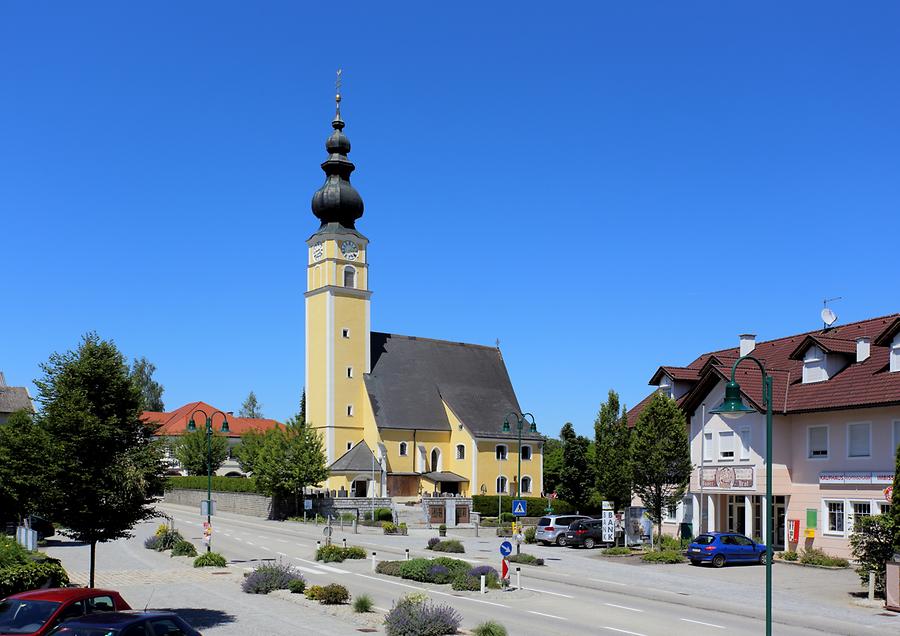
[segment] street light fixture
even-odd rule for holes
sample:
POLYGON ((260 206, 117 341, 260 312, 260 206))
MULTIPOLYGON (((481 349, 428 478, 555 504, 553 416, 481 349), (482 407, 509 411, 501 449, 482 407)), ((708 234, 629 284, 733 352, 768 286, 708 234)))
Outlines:
POLYGON ((746 360, 752 360, 759 368, 763 378, 762 389, 763 399, 766 410, 766 510, 765 514, 766 528, 766 636, 771 636, 772 630, 772 565, 774 534, 772 471, 772 444, 773 422, 772 392, 773 378, 767 374, 764 363, 749 354, 738 358, 733 364, 730 381, 726 384, 724 402, 709 412, 721 415, 729 419, 736 419, 748 413, 755 412, 755 409, 744 404, 742 399, 740 385, 735 381, 736 370, 740 363, 746 360))
MULTIPOLYGON (((207 443, 207 460, 208 496, 206 501, 207 525, 211 532, 211 514, 212 510, 211 487, 212 468, 211 461, 211 440, 214 433, 212 423, 212 418, 217 414, 223 414, 223 421, 220 431, 227 434, 229 431, 229 427, 226 414, 218 410, 209 415, 202 409, 197 409, 191 413, 187 429, 190 432, 195 432, 197 428, 194 418, 195 413, 202 413, 205 418, 205 431, 207 443)), ((207 544, 207 552, 211 552, 211 533, 207 544)))
MULTIPOLYGON (((528 432, 533 433, 537 432, 536 424, 533 415, 528 413, 519 414, 513 411, 506 415, 502 428, 503 433, 509 433, 511 430, 510 418, 513 418, 517 430, 518 450, 518 470, 517 481, 516 498, 521 497, 521 472, 522 450, 522 435, 525 425, 528 424, 528 432), (526 418, 530 418, 530 421, 526 418)), ((517 554, 520 554, 520 545, 517 541, 517 554)))

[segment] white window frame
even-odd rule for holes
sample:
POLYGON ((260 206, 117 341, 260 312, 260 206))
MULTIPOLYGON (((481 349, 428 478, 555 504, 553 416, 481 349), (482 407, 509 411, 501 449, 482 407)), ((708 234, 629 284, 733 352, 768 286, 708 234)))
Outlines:
POLYGON ((352 366, 348 366, 347 369, 347 377, 348 379, 352 379, 353 377, 353 368, 352 366))
POLYGON ((828 498, 830 499, 822 499, 822 508, 823 520, 822 531, 823 535, 836 536, 845 536, 847 527, 847 502, 842 499, 828 498), (830 530, 830 520, 828 503, 841 504, 841 519, 843 529, 839 531, 835 530, 830 530))
POLYGON ((520 485, 520 491, 522 495, 534 492, 533 491, 533 487, 534 481, 531 476, 526 474, 522 476, 522 484, 524 484, 526 479, 528 480, 528 489, 526 490, 523 485, 520 485))
POLYGON ((524 461, 531 461, 531 460, 533 456, 533 450, 529 444, 523 444, 520 449, 520 457, 522 452, 526 447, 529 451, 527 459, 526 457, 521 457, 523 462, 524 461))
POLYGON ((896 334, 891 344, 889 356, 889 372, 900 372, 900 334, 896 334))
POLYGON ((504 444, 497 444, 495 447, 495 459, 498 461, 507 461, 508 457, 508 445, 504 444), (498 458, 498 452, 500 448, 503 448, 503 456, 498 458))
POLYGON ((509 479, 505 475, 499 474, 495 480, 495 492, 502 493, 508 493, 509 485, 509 479), (502 490, 500 487, 500 482, 501 478, 503 481, 504 487, 502 490))
POLYGON ((729 461, 727 462, 735 461, 736 457, 735 444, 735 440, 736 436, 734 431, 718 431, 718 459, 722 462, 729 461), (731 438, 731 451, 732 455, 729 457, 723 455, 723 452, 730 452, 723 450, 722 438, 731 438))
POLYGON ((456 448, 456 460, 465 460, 465 444, 457 444, 455 448, 456 448))
POLYGON ((876 501, 876 506, 879 515, 886 514, 885 508, 889 509, 891 507, 892 503, 888 501, 876 501))
POLYGON ((398 447, 398 456, 403 457, 408 456, 408 449, 409 447, 408 442, 400 441, 398 447))
POLYGON ((852 531, 856 521, 856 514, 853 507, 857 504, 866 504, 869 508, 869 512, 867 516, 874 516, 876 513, 876 506, 874 505, 872 500, 860 499, 847 499, 845 528, 848 535, 853 532, 852 531))
POLYGON ((808 425, 806 431, 807 459, 816 461, 827 460, 830 458, 830 426, 827 424, 820 424, 818 425, 808 425), (824 428, 826 432, 826 442, 825 446, 826 454, 822 455, 812 456, 812 451, 810 443, 811 430, 814 428, 824 428))
POLYGON ((350 339, 350 329, 348 328, 343 328, 342 331, 342 337, 346 339, 350 339))
POLYGON ((346 412, 348 417, 353 417, 354 413, 354 408, 352 404, 348 404, 346 412))
POLYGON ((351 450, 353 446, 353 443, 350 441, 348 441, 347 444, 347 451, 351 450))
POLYGON ((678 515, 678 509, 680 504, 677 503, 673 506, 668 506, 664 507, 663 513, 664 513, 663 519, 663 523, 676 523, 678 515))
POLYGON ((872 457, 872 423, 868 421, 861 421, 847 423, 845 435, 846 437, 846 451, 847 459, 853 460, 862 459, 868 459, 872 457), (860 426, 864 425, 868 427, 868 453, 865 455, 850 455, 850 430, 852 426, 860 426))
POLYGON ((710 462, 714 461, 715 454, 714 441, 714 432, 702 432, 703 437, 700 443, 703 445, 702 456, 704 462, 710 462))
POLYGON ((357 272, 355 267, 348 265, 343 266, 342 275, 343 277, 342 282, 342 286, 349 289, 357 289, 357 272), (347 285, 347 276, 349 272, 351 279, 351 285, 347 285))
POLYGON ((740 442, 740 448, 739 459, 742 461, 749 461, 751 454, 751 448, 752 428, 749 426, 742 426, 740 429, 737 437, 740 442))

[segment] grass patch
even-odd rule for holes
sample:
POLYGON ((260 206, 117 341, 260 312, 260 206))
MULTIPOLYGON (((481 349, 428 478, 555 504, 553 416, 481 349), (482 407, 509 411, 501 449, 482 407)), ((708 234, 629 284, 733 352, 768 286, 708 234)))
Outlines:
POLYGON ((521 554, 508 556, 508 560, 513 563, 518 563, 536 566, 543 566, 545 561, 541 558, 538 558, 530 554, 522 553, 521 554))
POLYGON ((805 549, 799 557, 799 562, 803 564, 810 565, 845 568, 850 566, 847 559, 842 558, 829 555, 822 550, 817 548, 805 549))
POLYGON ((227 563, 226 559, 221 554, 214 552, 206 552, 194 559, 193 566, 195 567, 226 567, 227 563))
POLYGON ((373 599, 368 595, 364 594, 356 597, 353 602, 353 608, 355 613, 367 613, 371 612, 374 605, 373 599))
POLYGON ((665 550, 663 551, 655 551, 644 554, 641 558, 644 561, 651 563, 673 564, 686 562, 686 559, 681 552, 673 550, 665 550))
POLYGON ((624 556, 632 554, 632 550, 630 548, 622 546, 617 546, 613 547, 610 547, 602 550, 601 554, 608 556, 624 556))

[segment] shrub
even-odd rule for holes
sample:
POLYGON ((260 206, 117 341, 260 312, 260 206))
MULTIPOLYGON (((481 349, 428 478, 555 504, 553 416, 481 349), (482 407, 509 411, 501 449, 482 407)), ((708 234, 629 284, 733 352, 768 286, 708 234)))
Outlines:
POLYGON ((492 566, 483 565, 469 569, 468 572, 455 576, 452 582, 452 589, 460 591, 480 591, 480 578, 483 574, 486 579, 486 587, 496 589, 501 586, 499 574, 492 566))
POLYGON ((374 512, 374 521, 393 521, 393 516, 392 512, 390 508, 376 508, 374 512))
MULTIPOLYGON (((478 512, 483 517, 496 515, 498 511, 498 496, 482 495, 476 495, 472 497, 473 511, 478 512)), ((517 497, 526 501, 526 516, 533 517, 539 517, 549 513, 546 512, 548 500, 543 498, 533 497, 517 497)), ((565 501, 558 499, 553 501, 553 514, 571 514, 576 512, 575 506, 565 501)), ((504 496, 501 499, 501 511, 511 512, 511 507, 514 497, 504 496)))
POLYGON ((442 636, 457 633, 461 622, 461 618, 457 611, 448 605, 439 605, 407 597, 399 600, 385 617, 385 629, 387 636, 442 636))
POLYGON ((478 577, 467 575, 462 575, 454 578, 451 583, 452 589, 458 591, 480 591, 480 577, 478 577))
MULTIPOLYGON (((212 490, 223 492, 259 492, 254 478, 238 478, 219 476, 212 476, 212 490)), ((166 479, 165 490, 201 490, 205 493, 207 489, 207 476, 173 476, 166 479)))
POLYGON ((441 539, 438 537, 431 537, 428 541, 426 548, 427 549, 431 550, 435 547, 434 546, 441 542, 441 539))
POLYGON ((328 605, 334 605, 343 604, 349 601, 350 595, 346 587, 338 584, 330 584, 323 587, 320 593, 318 599, 321 604, 328 605))
POLYGON ((320 600, 322 593, 324 589, 323 586, 313 585, 305 589, 304 594, 307 599, 314 600, 320 600))
POLYGON ((397 534, 397 526, 393 522, 389 521, 383 521, 381 524, 384 534, 397 534))
POLYGON ((644 561, 652 563, 662 563, 669 564, 682 563, 686 561, 686 559, 680 551, 670 550, 665 550, 663 551, 654 551, 646 553, 641 557, 644 561))
POLYGON ((471 576, 480 577, 481 575, 485 575, 489 578, 494 578, 499 579, 499 574, 497 570, 491 566, 485 565, 481 565, 470 569, 467 574, 471 576))
POLYGON ((246 576, 242 583, 242 589, 245 593, 260 594, 267 594, 278 589, 288 589, 291 581, 304 579, 292 565, 280 563, 266 563, 259 566, 246 576))
POLYGON ((803 551, 799 558, 800 563, 811 565, 815 565, 833 567, 840 567, 844 568, 849 567, 849 563, 847 559, 836 557, 829 555, 822 550, 817 548, 810 548, 803 551))
POLYGON ((450 540, 446 540, 440 541, 432 546, 431 549, 435 551, 451 553, 464 553, 465 551, 464 547, 459 540, 452 539, 450 540))
POLYGON ((347 559, 364 559, 367 555, 363 548, 356 546, 349 546, 345 548, 332 544, 323 546, 317 549, 315 558, 317 561, 330 562, 341 562, 347 559))
POLYGON ((544 559, 536 557, 530 554, 522 553, 517 555, 512 555, 507 559, 511 562, 537 566, 544 566, 544 559))
POLYGON ((171 555, 173 557, 178 556, 197 557, 197 552, 195 547, 191 542, 184 540, 176 542, 172 548, 171 555))
POLYGON ((161 526, 162 531, 161 533, 159 528, 154 536, 157 540, 155 549, 160 552, 172 549, 177 543, 185 540, 178 530, 171 529, 166 526, 161 526))
POLYGON ((405 522, 402 522, 398 525, 398 529, 401 535, 407 535, 408 531, 408 527, 406 523, 405 522))
POLYGON ((428 573, 432 564, 431 559, 415 558, 400 563, 400 574, 402 578, 423 582, 428 582, 428 573))
POLYGON ((391 576, 395 576, 399 577, 402 576, 401 571, 401 566, 404 561, 382 561, 376 564, 376 572, 379 573, 391 576))
POLYGON ((353 608, 355 613, 370 613, 374 605, 373 599, 368 595, 364 594, 356 597, 353 602, 353 608))
POLYGON ((504 626, 494 621, 488 621, 478 625, 478 626, 474 628, 472 632, 473 636, 508 636, 508 632, 504 626))
POLYGON ((428 571, 428 581, 437 584, 446 584, 451 582, 452 578, 448 567, 438 564, 433 564, 428 571))
POLYGON ((65 587, 70 583, 67 573, 58 561, 54 559, 47 559, 42 561, 35 561, 20 563, 16 563, 0 569, 0 599, 12 594, 34 589, 49 587, 65 587))
POLYGON ((884 595, 885 575, 885 564, 892 560, 894 552, 893 543, 895 528, 893 519, 889 515, 865 516, 857 519, 850 537, 851 550, 857 565, 856 570, 863 584, 867 584, 870 574, 874 573, 875 581, 875 590, 878 595, 884 595))
POLYGON ((29 559, 29 552, 10 537, 0 535, 0 568, 8 567, 13 565, 26 563, 29 559))
POLYGON ((227 563, 226 559, 221 554, 214 552, 204 552, 193 561, 193 567, 226 567, 227 563))
POLYGON ((617 556, 630 555, 632 552, 630 548, 622 546, 616 546, 603 549, 601 553, 608 556, 617 556))
POLYGON ((292 593, 299 594, 303 593, 306 587, 306 581, 302 578, 292 579, 288 584, 288 590, 292 593))
POLYGON ((458 559, 447 557, 439 557, 434 559, 433 558, 433 563, 448 568, 453 576, 466 573, 470 570, 471 566, 468 562, 458 559))
POLYGON ((525 529, 524 534, 525 542, 528 544, 534 544, 536 541, 535 536, 536 532, 536 528, 530 526, 525 529))
POLYGON ((663 535, 662 537, 658 537, 659 541, 657 547, 663 551, 681 550, 682 548, 680 541, 676 538, 668 535, 663 535))
POLYGON ((778 554, 782 560, 793 562, 797 561, 799 557, 798 553, 792 550, 790 551, 785 551, 778 554))
POLYGON ((146 538, 144 542, 144 548, 152 550, 159 551, 160 537, 155 534, 146 538))
POLYGON ((511 522, 515 521, 515 516, 510 512, 503 512, 500 518, 501 522, 511 522))

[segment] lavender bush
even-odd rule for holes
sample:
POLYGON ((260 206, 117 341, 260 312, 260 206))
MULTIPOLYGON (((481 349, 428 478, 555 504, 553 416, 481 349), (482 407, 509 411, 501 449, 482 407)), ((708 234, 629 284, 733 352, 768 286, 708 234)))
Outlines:
POLYGON ((264 564, 259 566, 245 577, 242 583, 242 590, 247 593, 258 594, 267 594, 277 589, 288 589, 292 581, 304 579, 301 574, 291 565, 280 563, 264 564))
POLYGON ((456 633, 461 623, 461 618, 457 611, 448 605, 439 605, 416 599, 404 598, 397 602, 385 618, 385 629, 387 636, 444 636, 456 633))
POLYGON ((427 549, 431 550, 436 545, 441 542, 440 538, 436 537, 433 537, 428 540, 427 545, 427 549))

